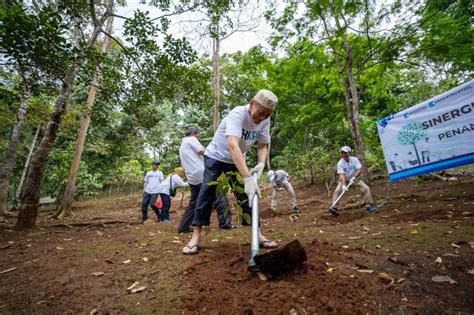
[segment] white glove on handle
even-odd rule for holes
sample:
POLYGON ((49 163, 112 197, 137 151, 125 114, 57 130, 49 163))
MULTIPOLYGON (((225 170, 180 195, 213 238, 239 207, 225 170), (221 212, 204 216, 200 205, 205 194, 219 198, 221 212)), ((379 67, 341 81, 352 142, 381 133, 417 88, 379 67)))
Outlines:
POLYGON ((253 203, 253 200, 256 194, 257 195, 260 197, 260 191, 257 184, 256 180, 251 176, 244 178, 244 189, 246 194, 247 194, 249 201, 249 206, 251 207, 253 203))
POLYGON ((257 180, 260 179, 261 176, 265 167, 265 164, 262 162, 260 162, 254 167, 250 170, 250 172, 253 176, 254 173, 257 173, 257 180))
POLYGON ((343 191, 347 191, 348 189, 348 188, 344 183, 342 186, 343 191))
POLYGON ((351 185, 355 182, 356 178, 357 177, 352 177, 349 182, 350 186, 351 185))

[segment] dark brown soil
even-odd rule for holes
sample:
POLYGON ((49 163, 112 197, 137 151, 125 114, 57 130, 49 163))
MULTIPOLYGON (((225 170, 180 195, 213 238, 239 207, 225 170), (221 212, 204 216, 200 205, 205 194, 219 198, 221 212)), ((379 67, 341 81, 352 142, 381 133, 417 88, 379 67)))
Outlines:
MULTIPOLYGON (((331 200, 321 187, 296 185, 296 192, 302 214, 298 221, 289 220, 290 209, 284 194, 279 195, 280 205, 276 212, 268 209, 270 198, 269 193, 261 202, 261 224, 264 234, 282 244, 298 238, 305 247, 309 260, 300 268, 264 281, 246 270, 250 248, 249 229, 220 230, 214 225, 205 230, 200 255, 188 257, 181 254, 181 249, 190 236, 175 233, 178 222, 139 225, 139 193, 78 202, 74 218, 58 221, 48 218, 49 209, 42 210, 38 229, 33 231, 17 231, 13 229, 14 219, 4 218, 0 232, 0 271, 17 268, 0 275, 0 313, 15 314, 139 313, 232 314, 305 314, 440 313, 473 312, 474 270, 474 178, 466 176, 452 182, 430 181, 419 184, 410 179, 391 184, 390 198, 377 215, 368 215, 363 208, 344 210, 337 219, 326 212, 331 200), (146 287, 143 292, 130 294, 126 289, 136 282, 146 287), (456 283, 432 281, 433 276, 450 276, 456 283), (93 276, 94 272, 104 272, 102 276, 93 276)), ((386 182, 371 183, 375 197, 379 204, 386 200, 386 182)), ((179 218, 183 210, 175 201, 172 214, 179 218)), ((358 193, 351 191, 345 201, 358 193)))

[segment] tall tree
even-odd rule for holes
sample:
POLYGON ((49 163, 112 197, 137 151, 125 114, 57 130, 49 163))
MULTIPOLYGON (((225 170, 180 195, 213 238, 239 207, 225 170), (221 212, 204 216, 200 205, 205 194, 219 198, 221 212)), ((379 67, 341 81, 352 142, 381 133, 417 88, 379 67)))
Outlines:
MULTIPOLYGON (((82 117, 79 131, 77 137, 75 149, 69 173, 66 187, 59 206, 54 216, 56 218, 60 218, 71 215, 71 209, 76 189, 76 182, 87 133, 91 119, 91 114, 95 103, 95 99, 101 73, 101 65, 97 65, 94 76, 91 84, 87 100, 86 109, 82 117)), ((102 53, 106 53, 109 47, 110 39, 108 35, 104 34, 104 39, 102 43, 102 53)), ((113 15, 107 19, 106 32, 108 34, 112 34, 113 20, 113 15)))
POLYGON ((113 0, 106 0, 105 5, 105 9, 101 16, 97 17, 97 9, 93 0, 89 4, 89 11, 94 25, 92 32, 84 46, 78 49, 76 54, 65 76, 62 81, 62 85, 52 113, 49 121, 45 129, 44 135, 39 145, 32 158, 30 167, 28 171, 21 197, 20 210, 17 223, 17 227, 22 228, 32 228, 36 226, 40 194, 40 186, 43 178, 46 161, 57 134, 58 128, 67 105, 69 96, 73 87, 74 82, 82 66, 102 29, 105 22, 111 14, 113 6, 113 0))

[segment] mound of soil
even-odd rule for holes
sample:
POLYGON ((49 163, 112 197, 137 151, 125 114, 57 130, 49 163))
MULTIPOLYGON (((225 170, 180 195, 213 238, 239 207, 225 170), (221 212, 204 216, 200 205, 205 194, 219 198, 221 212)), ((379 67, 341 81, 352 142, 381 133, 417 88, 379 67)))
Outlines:
MULTIPOLYGON (((381 309, 382 305, 378 300, 377 296, 384 288, 384 283, 375 277, 362 273, 357 272, 354 262, 340 253, 334 246, 316 241, 305 246, 309 261, 301 269, 292 271, 267 281, 263 281, 246 270, 247 262, 243 257, 239 258, 239 248, 235 245, 221 245, 218 251, 204 252, 200 262, 186 270, 183 277, 188 290, 193 293, 185 302, 188 313, 211 313, 226 310, 225 313, 270 314, 287 314, 295 311, 299 314, 324 313, 328 312, 343 313, 373 313, 381 309)), ((242 252, 247 253, 249 248, 244 248, 242 252)))

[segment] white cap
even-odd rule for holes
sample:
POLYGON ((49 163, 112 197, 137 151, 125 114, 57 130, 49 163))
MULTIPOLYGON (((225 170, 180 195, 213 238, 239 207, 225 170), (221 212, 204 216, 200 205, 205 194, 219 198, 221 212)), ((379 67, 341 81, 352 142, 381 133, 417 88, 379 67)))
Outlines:
POLYGON ((274 93, 270 91, 265 89, 262 89, 257 92, 253 99, 256 102, 267 109, 274 110, 277 105, 278 101, 278 100, 274 93))
POLYGON ((350 153, 352 152, 351 148, 348 146, 343 146, 340 150, 341 152, 350 153))
POLYGON ((269 170, 267 174, 269 181, 272 181, 274 177, 274 172, 273 170, 269 170))

